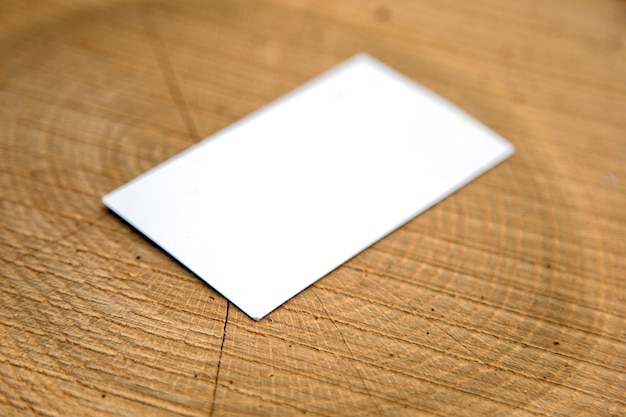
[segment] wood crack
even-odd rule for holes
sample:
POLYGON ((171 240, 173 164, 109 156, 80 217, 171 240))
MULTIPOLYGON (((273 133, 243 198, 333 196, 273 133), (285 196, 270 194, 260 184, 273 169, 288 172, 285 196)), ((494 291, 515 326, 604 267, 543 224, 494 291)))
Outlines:
POLYGON ((226 311, 225 316, 222 339, 220 349, 214 385, 211 406, 209 416, 213 416, 215 409, 217 396, 217 392, 220 374, 222 358, 227 331, 227 329, 229 314, 230 303, 231 302, 227 301, 226 311))

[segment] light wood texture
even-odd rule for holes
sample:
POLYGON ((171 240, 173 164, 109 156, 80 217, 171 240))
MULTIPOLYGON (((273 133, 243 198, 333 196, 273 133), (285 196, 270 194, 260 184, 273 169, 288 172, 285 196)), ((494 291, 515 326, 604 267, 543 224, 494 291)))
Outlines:
POLYGON ((437 415, 626 416, 626 2, 605 0, 443 1, 175 1, 149 2, 76 0, 59 2, 13 0, 0 3, 0 415, 91 416, 167 415, 182 416, 257 415, 437 415), (368 52, 452 101, 516 144, 518 154, 339 268, 258 323, 249 318, 103 207, 99 197, 144 171, 251 112, 359 51, 368 52))

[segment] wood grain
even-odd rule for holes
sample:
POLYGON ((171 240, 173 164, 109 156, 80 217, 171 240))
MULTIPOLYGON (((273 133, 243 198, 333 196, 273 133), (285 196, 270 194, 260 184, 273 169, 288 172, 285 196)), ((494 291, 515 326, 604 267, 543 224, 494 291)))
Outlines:
POLYGON ((12 1, 0 6, 0 415, 89 416, 165 415, 184 416, 253 415, 475 415, 626 416, 626 3, 617 0, 429 1, 180 1, 12 1), (254 322, 101 205, 100 196, 359 51, 368 52, 452 101, 512 141, 518 149, 515 156, 345 264, 260 322, 254 322))

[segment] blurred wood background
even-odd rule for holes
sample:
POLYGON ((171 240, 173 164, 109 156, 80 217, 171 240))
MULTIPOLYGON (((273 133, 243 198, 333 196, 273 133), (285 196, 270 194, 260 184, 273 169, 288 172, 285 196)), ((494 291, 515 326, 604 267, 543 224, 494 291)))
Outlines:
POLYGON ((617 0, 337 1, 289 0, 235 1, 3 1, 0 11, 0 416, 95 416, 164 415, 185 416, 254 415, 626 416, 626 2, 617 0), (368 52, 461 107, 517 145, 516 155, 339 268, 262 320, 254 322, 102 206, 100 196, 360 51, 368 52))

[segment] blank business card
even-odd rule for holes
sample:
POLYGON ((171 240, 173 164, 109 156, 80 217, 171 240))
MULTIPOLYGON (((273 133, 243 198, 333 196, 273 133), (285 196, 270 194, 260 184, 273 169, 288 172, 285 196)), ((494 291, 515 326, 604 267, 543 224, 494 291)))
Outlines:
POLYGON ((346 61, 274 102, 213 135, 103 197, 104 204, 179 261, 252 318, 258 320, 343 263, 439 201, 513 154, 515 147, 450 103, 368 55, 360 54, 346 61))

